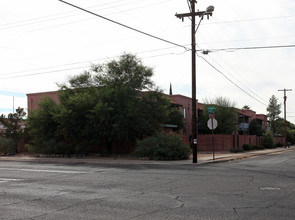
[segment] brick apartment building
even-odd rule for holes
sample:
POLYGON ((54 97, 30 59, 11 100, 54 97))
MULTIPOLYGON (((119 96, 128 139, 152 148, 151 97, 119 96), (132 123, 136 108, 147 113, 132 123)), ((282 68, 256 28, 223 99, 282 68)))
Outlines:
MULTIPOLYGON (((189 136, 192 132, 192 126, 191 122, 192 116, 191 110, 192 104, 192 99, 189 97, 177 94, 175 95, 168 95, 164 95, 171 100, 171 105, 172 105, 178 108, 178 110, 182 112, 184 118, 185 132, 189 136)), ((251 110, 238 110, 238 116, 239 134, 249 134, 249 125, 252 120, 257 119, 259 123, 263 129, 267 129, 268 125, 267 116, 262 114, 256 114, 256 112, 251 110)), ((30 111, 38 108, 38 103, 43 97, 48 96, 51 98, 57 103, 59 102, 58 98, 57 91, 49 91, 51 92, 33 93, 27 94, 28 115, 30 111)), ((197 116, 200 115, 203 110, 204 106, 202 103, 197 103, 197 109, 198 111, 197 116)))

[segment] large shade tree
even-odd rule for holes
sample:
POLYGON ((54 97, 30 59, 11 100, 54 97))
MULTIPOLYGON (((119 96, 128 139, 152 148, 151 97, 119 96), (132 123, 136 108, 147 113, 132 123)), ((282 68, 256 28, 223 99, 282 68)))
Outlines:
MULTIPOLYGON (((154 70, 144 65, 135 55, 129 54, 124 54, 117 60, 113 60, 108 63, 101 65, 93 65, 89 71, 85 71, 81 74, 70 78, 67 82, 60 84, 59 97, 60 104, 49 111, 53 113, 48 117, 55 123, 50 123, 55 129, 55 139, 62 137, 64 142, 76 146, 82 146, 96 144, 101 141, 106 141, 109 153, 111 153, 114 140, 119 141, 133 141, 139 138, 157 133, 169 118, 170 108, 170 103, 162 94, 160 90, 156 87, 151 79, 154 70)), ((29 120, 37 120, 39 114, 45 119, 46 115, 39 113, 33 113, 33 117, 29 117, 29 120)), ((49 108, 45 101, 40 107, 49 108)), ((47 134, 52 134, 51 129, 47 134)), ((45 136, 47 132, 43 132, 45 136)))

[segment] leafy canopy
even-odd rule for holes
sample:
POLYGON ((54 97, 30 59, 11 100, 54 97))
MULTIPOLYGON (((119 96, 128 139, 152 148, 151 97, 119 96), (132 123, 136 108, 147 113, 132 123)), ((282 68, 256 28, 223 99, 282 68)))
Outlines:
MULTIPOLYGON (((74 146, 85 146, 96 145, 101 141, 107 142, 109 152, 111 152, 113 141, 133 141, 145 135, 152 135, 156 133, 161 129, 161 125, 168 121, 170 106, 168 99, 164 98, 160 90, 156 87, 151 79, 153 72, 151 68, 144 66, 140 60, 134 55, 130 54, 124 54, 117 60, 113 60, 108 63, 101 65, 93 65, 89 71, 85 71, 79 75, 72 77, 66 82, 59 85, 59 105, 50 104, 50 100, 44 99, 40 104, 40 109, 33 113, 29 118, 30 126, 40 126, 40 133, 38 143, 43 139, 47 141, 53 138, 58 141, 62 141, 74 146), (37 121, 43 122, 49 120, 42 125, 37 121)), ((37 132, 32 128, 34 135, 38 136, 37 132)))
POLYGON ((0 117, 0 121, 4 126, 6 128, 5 137, 7 138, 11 138, 14 142, 14 146, 15 152, 17 152, 17 148, 18 142, 19 141, 24 137, 24 128, 20 127, 23 125, 21 123, 26 114, 23 108, 18 107, 15 113, 11 113, 6 117, 3 113, 0 117))
POLYGON ((269 100, 269 104, 267 108, 267 112, 268 112, 267 116, 268 116, 271 123, 271 129, 273 134, 275 134, 277 133, 276 126, 277 128, 275 121, 278 119, 281 112, 281 104, 278 103, 278 99, 273 95, 272 96, 269 100))
POLYGON ((267 109, 268 114, 267 115, 272 122, 279 118, 279 116, 281 112, 281 104, 278 103, 278 99, 273 95, 272 96, 269 100, 269 103, 267 109))

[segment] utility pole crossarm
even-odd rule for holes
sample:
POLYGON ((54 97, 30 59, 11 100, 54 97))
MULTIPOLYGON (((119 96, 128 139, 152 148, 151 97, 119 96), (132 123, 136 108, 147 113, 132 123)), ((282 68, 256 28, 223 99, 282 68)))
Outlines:
POLYGON ((281 90, 277 90, 279 91, 283 91, 284 93, 284 100, 288 99, 287 98, 286 93, 288 91, 292 91, 292 89, 285 89, 281 90))
POLYGON ((183 19, 185 17, 197 16, 202 17, 205 15, 210 16, 212 16, 212 12, 200 11, 192 13, 187 13, 177 14, 176 12, 175 16, 180 19, 183 19))

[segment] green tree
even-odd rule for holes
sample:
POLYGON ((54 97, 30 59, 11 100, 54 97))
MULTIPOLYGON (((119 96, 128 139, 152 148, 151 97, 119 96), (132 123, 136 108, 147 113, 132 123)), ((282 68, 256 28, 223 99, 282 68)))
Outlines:
POLYGON ((81 74, 70 78, 67 82, 60 84, 59 97, 60 104, 56 107, 49 109, 49 100, 40 105, 40 109, 29 118, 31 126, 38 125, 38 118, 45 119, 47 116, 52 126, 53 130, 49 129, 47 136, 45 128, 41 139, 51 140, 54 135, 57 141, 61 141, 75 147, 82 147, 94 145, 101 141, 106 141, 108 152, 112 154, 112 145, 114 140, 119 141, 134 141, 137 139, 141 139, 143 135, 153 135, 161 130, 161 125, 168 121, 170 104, 168 99, 164 97, 159 89, 157 89, 151 79, 153 72, 151 68, 144 66, 140 60, 135 56, 130 54, 124 54, 117 60, 113 60, 108 63, 101 65, 93 65, 89 71, 85 71, 81 74))
MULTIPOLYGON (((291 123, 290 123, 287 119, 286 124, 287 142, 289 142, 293 144, 295 143, 295 125, 291 123)), ((278 118, 275 122, 275 127, 276 135, 284 136, 285 132, 285 123, 284 119, 280 118, 278 118)))
POLYGON ((5 137, 7 138, 11 138, 14 142, 14 149, 17 154, 18 152, 17 147, 19 142, 23 137, 24 139, 24 128, 22 128, 22 124, 20 123, 24 120, 23 118, 25 117, 26 113, 25 113, 23 108, 18 107, 15 113, 11 113, 6 117, 3 113, 0 117, 0 121, 4 126, 6 128, 5 137))
POLYGON ((185 129, 183 118, 185 117, 183 115, 177 108, 171 107, 169 111, 168 117, 168 121, 165 122, 165 124, 168 124, 177 125, 177 129, 175 130, 179 131, 183 129, 185 129))
POLYGON ((291 130, 287 130, 287 142, 290 142, 291 144, 295 144, 295 129, 291 130))
POLYGON ((39 146, 40 145, 45 141, 53 140, 57 140, 58 139, 57 128, 58 124, 56 121, 55 117, 59 110, 59 106, 49 97, 47 96, 40 100, 38 104, 39 108, 31 112, 30 112, 27 123, 28 128, 30 137, 32 143, 39 146))
POLYGON ((201 116, 199 119, 198 126, 200 134, 201 133, 209 133, 212 131, 207 128, 207 122, 209 118, 208 107, 214 107, 216 108, 215 113, 215 118, 218 122, 218 126, 217 127, 214 131, 214 133, 221 134, 231 134, 235 131, 237 131, 237 125, 236 121, 237 115, 237 110, 235 107, 236 104, 228 99, 223 97, 218 97, 213 100, 208 100, 208 99, 204 101, 204 108, 201 116))
POLYGON ((275 121, 278 119, 281 112, 281 104, 278 103, 278 99, 273 95, 272 96, 269 100, 269 104, 267 108, 268 115, 267 113, 267 115, 269 118, 271 125, 272 134, 277 134, 276 127, 275 121))
MULTIPOLYGON (((275 120, 274 123, 275 129, 275 133, 273 134, 280 136, 284 136, 285 130, 284 132, 285 127, 285 123, 283 118, 279 118, 275 120)), ((288 125, 286 125, 288 131, 289 128, 288 125)))
POLYGON ((92 65, 92 72, 97 74, 94 79, 94 83, 95 85, 112 87, 117 88, 123 86, 128 88, 135 92, 135 91, 148 90, 154 88, 154 84, 151 78, 153 75, 153 69, 149 67, 143 65, 140 59, 138 59, 135 55, 129 54, 124 54, 117 60, 113 60, 106 64, 100 65, 92 65))
POLYGON ((260 120, 254 119, 250 122, 249 127, 249 134, 252 135, 262 136, 264 132, 262 128, 262 124, 258 121, 260 120))
POLYGON ((269 149, 275 148, 274 140, 273 136, 271 132, 267 132, 263 135, 262 140, 262 146, 264 146, 266 148, 271 148, 269 149))

